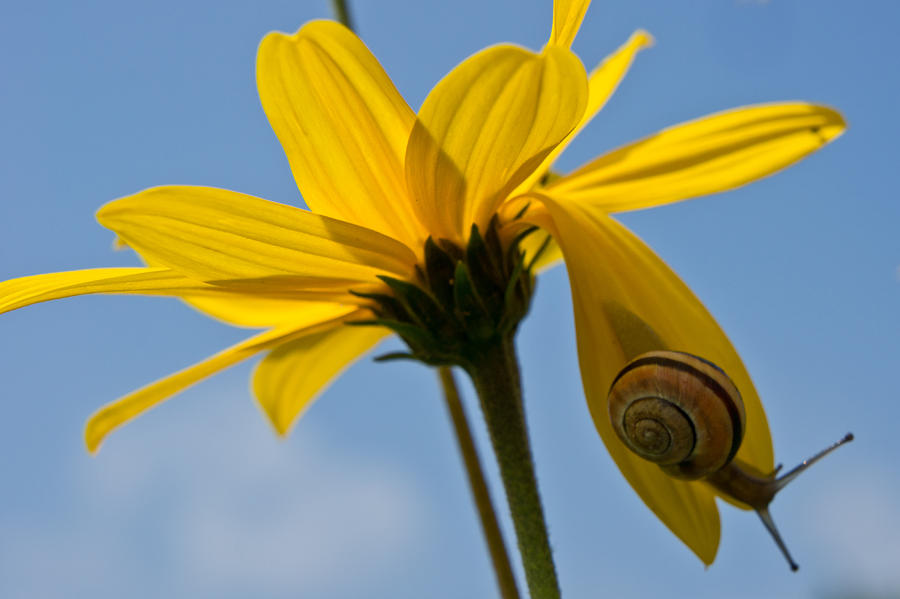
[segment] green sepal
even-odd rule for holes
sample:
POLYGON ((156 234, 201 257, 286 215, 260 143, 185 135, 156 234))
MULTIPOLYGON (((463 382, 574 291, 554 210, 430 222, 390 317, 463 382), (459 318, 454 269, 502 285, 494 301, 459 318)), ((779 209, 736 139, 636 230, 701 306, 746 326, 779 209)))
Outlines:
MULTIPOLYGON (((481 287, 478 280, 479 276, 485 279, 483 285, 486 289, 490 285, 500 283, 503 277, 502 267, 496 260, 484 238, 481 234, 477 226, 473 224, 470 230, 470 236, 465 252, 465 260, 469 266, 473 281, 477 287, 481 287), (476 274, 476 270, 483 271, 476 274)), ((499 254, 502 255, 502 249, 499 254)))
POLYGON ((547 170, 541 177, 538 182, 538 186, 545 186, 550 184, 560 179, 563 175, 560 174, 551 170, 547 170))
POLYGON ((552 239, 551 235, 547 233, 544 240, 531 258, 528 265, 528 270, 531 271, 541 256, 546 250, 549 246, 552 239))
POLYGON ((456 261, 434 241, 430 236, 425 243, 425 265, 428 284, 441 306, 453 306, 453 287, 456 261))
POLYGON ((390 361, 405 360, 417 361, 419 360, 414 354, 406 352, 392 352, 373 357, 373 361, 381 363, 390 361))
POLYGON ((469 276, 473 286, 491 318, 497 320, 501 317, 503 306, 502 287, 503 277, 502 268, 491 254, 487 245, 476 225, 472 225, 465 258, 469 276))
POLYGON ((506 253, 506 258, 509 263, 514 263, 517 256, 521 251, 520 246, 521 242, 527 237, 540 229, 536 226, 529 226, 515 235, 511 241, 506 253))
POLYGON ((450 357, 424 356, 420 354, 416 354, 400 352, 393 352, 372 358, 377 362, 384 362, 406 360, 416 361, 431 366, 441 367, 442 366, 454 366, 459 365, 457 360, 450 357))
POLYGON ((448 325, 446 315, 434 297, 417 285, 398 279, 384 275, 379 275, 378 278, 387 284, 396 295, 398 300, 403 303, 412 317, 413 321, 425 328, 432 331, 443 331, 448 325))
POLYGON ((453 242, 444 238, 439 238, 436 242, 439 248, 445 252, 451 258, 454 263, 464 259, 465 253, 462 249, 453 242))
POLYGON ((434 347, 435 343, 434 336, 427 330, 413 323, 404 322, 383 318, 377 318, 366 321, 353 321, 346 323, 357 326, 368 326, 375 325, 384 327, 390 329, 404 339, 413 351, 418 353, 424 348, 434 347))
POLYGON ((495 215, 492 219, 491 223, 483 237, 493 264, 495 268, 498 268, 501 281, 506 279, 509 274, 503 259, 504 253, 501 241, 499 235, 498 217, 495 215))
POLYGON ((478 340, 486 339, 491 337, 494 329, 492 320, 471 281, 466 263, 459 262, 456 267, 455 274, 454 297, 457 315, 463 322, 466 330, 471 338, 478 340))
POLYGON ((520 279, 525 271, 525 255, 520 253, 514 267, 510 278, 504 292, 504 305, 503 316, 499 324, 499 328, 504 334, 513 330, 518 323, 524 316, 524 312, 527 312, 529 303, 527 296, 524 299, 521 294, 522 290, 521 288, 522 282, 520 279))
POLYGON ((427 282, 428 280, 425 272, 420 265, 416 264, 414 268, 416 274, 417 280, 417 284, 421 284, 423 286, 427 287, 428 283, 427 282))
POLYGON ((361 298, 370 300, 377 303, 378 311, 389 318, 402 321, 411 320, 411 315, 403 303, 393 296, 380 293, 376 293, 358 292, 353 290, 349 290, 350 294, 361 298))
POLYGON ((344 321, 343 325, 352 326, 360 326, 358 327, 367 326, 383 326, 380 319, 363 319, 359 320, 352 320, 344 321))
POLYGON ((520 219, 525 213, 531 205, 531 201, 529 201, 525 203, 525 205, 513 216, 512 220, 514 221, 520 219))

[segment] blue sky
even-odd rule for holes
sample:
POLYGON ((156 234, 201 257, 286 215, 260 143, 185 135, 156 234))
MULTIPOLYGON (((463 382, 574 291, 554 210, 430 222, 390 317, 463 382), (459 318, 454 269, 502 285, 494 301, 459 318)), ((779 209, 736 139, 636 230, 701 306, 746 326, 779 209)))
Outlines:
MULTIPOLYGON (((858 439, 794 482, 773 504, 772 512, 802 569, 793 575, 753 514, 722 506, 723 535, 717 563, 707 569, 647 511, 610 461, 590 421, 580 384, 567 279, 563 267, 545 274, 518 340, 533 447, 565 597, 693 596, 698 597, 894 597, 900 594, 900 482, 896 430, 900 409, 894 384, 900 363, 900 209, 896 197, 898 64, 894 40, 900 5, 886 0, 867 3, 729 0, 683 2, 595 1, 574 47, 589 68, 641 26, 655 35, 658 44, 642 54, 614 98, 559 163, 568 170, 604 151, 684 120, 743 104, 798 99, 828 104, 843 111, 851 127, 841 139, 790 170, 737 191, 620 217, 682 276, 716 316, 744 359, 767 408, 778 460, 791 466, 852 429, 858 439)), ((213 322, 172 299, 93 296, 39 305, 0 317, 0 597, 493 597, 493 579, 433 373, 418 365, 359 362, 323 395, 284 442, 272 435, 247 390, 252 363, 240 365, 184 393, 114 434, 95 459, 86 455, 81 438, 84 419, 103 403, 242 339, 249 333, 213 322)), ((106 1, 3 3, 0 18, 0 279, 69 269, 136 264, 130 252, 112 252, 112 235, 94 222, 93 213, 103 202, 157 184, 199 184, 223 187, 286 203, 301 203, 282 151, 259 105, 254 78, 255 46, 269 30, 294 31, 306 21, 331 15, 326 1, 184 2, 161 0, 150 5, 106 1)), ((539 49, 550 30, 550 0, 350 0, 360 33, 414 108, 441 76, 472 52, 504 40, 539 49)), ((479 413, 466 386, 470 417, 479 413)))

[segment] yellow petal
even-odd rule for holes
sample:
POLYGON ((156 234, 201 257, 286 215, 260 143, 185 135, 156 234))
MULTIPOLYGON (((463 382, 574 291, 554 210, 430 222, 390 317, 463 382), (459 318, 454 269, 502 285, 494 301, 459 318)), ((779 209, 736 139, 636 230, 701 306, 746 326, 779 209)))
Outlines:
MULTIPOLYGON (((234 326, 257 328, 278 327, 295 323, 306 315, 317 312, 329 313, 335 310, 335 302, 319 302, 306 300, 286 299, 234 293, 236 294, 219 294, 215 296, 185 296, 181 298, 194 308, 212 317, 234 326)), ((345 306, 363 302, 358 297, 348 296, 345 306)))
MULTIPOLYGON (((177 294, 180 299, 206 315, 234 326, 257 328, 270 328, 297 321, 300 314, 307 314, 317 309, 317 305, 328 306, 334 303, 349 305, 360 305, 368 302, 346 290, 297 290, 283 291, 273 290, 263 285, 241 285, 239 291, 233 288, 196 282, 164 267, 156 270, 164 270, 173 280, 185 280, 194 285, 177 294)), ((381 291, 381 284, 375 284, 371 289, 363 285, 358 290, 381 291)), ((119 249, 129 247, 121 241, 119 249)), ((141 256, 151 266, 155 265, 141 256)))
POLYGON ((575 133, 582 128, 602 109, 614 92, 628 71, 637 53, 641 50, 652 46, 654 39, 647 31, 637 30, 631 35, 627 41, 614 52, 605 58, 589 75, 589 100, 584 116, 575 133))
POLYGON ((286 435, 300 415, 336 376, 388 334, 388 330, 378 327, 355 327, 343 326, 304 337, 279 346, 267 355, 259 364, 253 377, 253 389, 260 405, 272 425, 280 435, 286 435))
POLYGON ((484 229, 500 202, 529 175, 581 119, 587 99, 586 77, 580 61, 566 48, 552 47, 540 55, 515 47, 497 46, 483 51, 466 60, 443 79, 426 98, 411 136, 406 157, 407 184, 422 221, 433 235, 461 242, 465 240, 472 222, 484 229))
POLYGON ((554 0, 553 21, 549 44, 563 46, 567 48, 570 47, 576 36, 586 12, 590 4, 590 0, 554 0))
MULTIPOLYGON (((521 184, 513 195, 529 191, 539 180, 546 185, 551 181, 543 181, 553 163, 576 135, 584 128, 603 107, 612 95, 630 67, 637 52, 652 45, 654 40, 650 34, 642 30, 634 32, 626 42, 592 71, 588 78, 589 90, 587 107, 579 124, 550 154, 532 175, 521 184)), ((559 176, 552 176, 550 180, 555 180, 559 176)))
POLYGON ((288 206, 225 190, 202 187, 172 186, 154 188, 109 203, 98 212, 97 219, 152 263, 164 265, 194 278, 222 285, 257 285, 281 292, 305 288, 338 289, 359 283, 372 283, 378 273, 406 277, 412 272, 416 257, 405 245, 371 230, 288 206))
POLYGON ((87 294, 129 294, 182 296, 187 294, 224 293, 220 289, 186 277, 167 268, 100 268, 29 276, 0 282, 0 313, 9 311, 40 302, 87 294))
POLYGON ((271 124, 284 148, 298 186, 308 206, 317 213, 368 227, 416 247, 426 237, 406 197, 402 163, 415 116, 374 57, 360 40, 345 27, 332 21, 317 21, 306 25, 293 35, 271 33, 263 39, 258 52, 257 81, 262 104, 271 124))
POLYGON ((844 131, 845 124, 840 114, 829 108, 805 103, 783 103, 746 107, 720 113, 676 126, 602 156, 578 170, 548 185, 548 192, 555 196, 589 203, 606 211, 634 210, 728 190, 769 175, 795 162, 834 139, 844 131))
POLYGON ((748 430, 737 456, 762 472, 772 471, 773 461, 770 433, 760 400, 739 356, 717 323, 683 282, 645 244, 606 214, 588 205, 544 197, 547 213, 537 212, 525 217, 551 231, 563 250, 572 288, 580 366, 586 397, 597 430, 625 477, 652 511, 707 564, 714 559, 719 539, 719 522, 711 488, 700 482, 683 482, 667 476, 659 467, 633 454, 618 440, 610 425, 607 409, 607 393, 615 376, 628 360, 648 350, 666 349, 690 352, 716 363, 730 375, 744 399, 748 430))
POLYGON ((263 351, 306 335, 313 335, 338 326, 353 313, 353 309, 336 306, 332 313, 311 312, 305 320, 299 320, 291 326, 270 330, 231 347, 195 365, 149 385, 105 406, 91 416, 86 426, 85 439, 88 450, 92 453, 96 452, 104 439, 110 432, 177 393, 207 377, 263 351))

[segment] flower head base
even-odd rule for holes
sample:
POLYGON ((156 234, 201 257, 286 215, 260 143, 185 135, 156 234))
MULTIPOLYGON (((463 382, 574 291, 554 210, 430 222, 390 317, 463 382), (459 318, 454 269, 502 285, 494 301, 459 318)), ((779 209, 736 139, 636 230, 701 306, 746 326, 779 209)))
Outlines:
POLYGON ((465 250, 446 238, 436 242, 430 237, 425 241, 424 266, 418 269, 415 283, 384 276, 380 277, 392 291, 392 295, 356 292, 358 296, 371 300, 377 319, 347 323, 357 325, 376 325, 391 329, 407 343, 412 353, 389 354, 378 359, 414 359, 433 366, 459 366, 468 369, 478 362, 486 347, 512 338, 519 323, 527 314, 534 288, 533 258, 526 265, 526 254, 519 247, 522 236, 515 237, 506 245, 501 241, 495 217, 483 237, 477 226, 473 224, 465 250))

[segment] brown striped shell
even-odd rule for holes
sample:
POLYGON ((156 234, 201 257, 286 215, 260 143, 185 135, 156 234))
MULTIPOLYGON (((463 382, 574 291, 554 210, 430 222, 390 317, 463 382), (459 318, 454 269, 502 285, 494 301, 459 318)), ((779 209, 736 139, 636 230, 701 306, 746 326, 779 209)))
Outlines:
POLYGON ((721 469, 733 459, 741 443, 745 426, 745 412, 739 391, 727 375, 714 364, 691 354, 673 351, 654 351, 637 356, 620 371, 611 386, 608 398, 608 409, 613 428, 621 440, 636 454, 659 465, 666 473, 679 478, 692 480, 705 477, 721 469))

